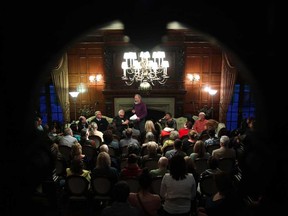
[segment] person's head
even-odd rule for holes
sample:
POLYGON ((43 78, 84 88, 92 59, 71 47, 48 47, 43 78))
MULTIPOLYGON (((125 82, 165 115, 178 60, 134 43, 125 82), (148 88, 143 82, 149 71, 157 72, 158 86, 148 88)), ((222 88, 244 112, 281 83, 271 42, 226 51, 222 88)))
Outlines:
POLYGON ((220 141, 220 145, 224 147, 229 147, 230 139, 228 136, 224 135, 222 137, 221 135, 220 141))
POLYGON ((188 121, 185 123, 185 127, 188 129, 192 129, 193 125, 191 121, 188 121))
POLYGON ((142 98, 140 94, 135 94, 134 97, 134 103, 137 104, 141 102, 142 98))
POLYGON ((161 168, 167 168, 169 163, 169 161, 167 157, 163 156, 159 158, 158 163, 158 167, 161 168))
POLYGON ((96 122, 91 122, 89 126, 89 131, 96 131, 98 128, 98 126, 96 122))
POLYGON ((153 131, 157 131, 155 129, 155 126, 152 120, 147 120, 145 123, 145 131, 147 132, 151 131, 149 132, 153 131))
POLYGON ((111 160, 110 155, 106 152, 102 151, 104 152, 100 152, 97 157, 96 168, 106 168, 111 166, 111 160))
POLYGON ((87 128, 83 128, 83 130, 82 128, 80 133, 81 139, 86 140, 88 138, 89 134, 87 128))
POLYGON ((206 114, 204 112, 200 112, 198 115, 198 119, 200 120, 205 119, 206 114))
POLYGON ((138 156, 136 154, 132 153, 130 154, 129 154, 127 162, 129 164, 137 164, 138 162, 138 156))
POLYGON ((196 140, 198 137, 198 133, 194 130, 193 129, 189 131, 188 134, 189 139, 196 140))
POLYGON ((97 110, 95 113, 95 117, 98 119, 101 119, 102 118, 102 114, 101 111, 97 110))
POLYGON ((118 112, 118 116, 121 118, 124 118, 125 114, 125 113, 124 109, 120 109, 118 112))
POLYGON ((179 132, 177 130, 173 130, 173 132, 172 130, 169 136, 169 137, 171 140, 175 140, 175 139, 179 138, 179 132))
POLYGON ((175 138, 174 145, 174 149, 179 150, 183 149, 182 148, 182 146, 183 144, 181 139, 177 138, 176 140, 175 138))
POLYGON ((71 128, 69 127, 68 127, 64 129, 64 131, 63 135, 65 136, 69 135, 73 136, 73 132, 71 128))
POLYGON ((155 139, 155 137, 153 133, 149 131, 149 132, 146 133, 145 137, 147 142, 152 141, 156 140, 155 139))
POLYGON ((71 157, 74 158, 79 158, 81 159, 82 152, 82 148, 81 144, 77 142, 76 144, 75 142, 75 144, 71 146, 71 157))
POLYGON ((193 160, 190 156, 185 156, 184 159, 186 163, 186 168, 188 173, 194 173, 195 171, 195 164, 193 160))
POLYGON ((130 190, 129 186, 127 182, 123 180, 119 180, 114 186, 112 190, 112 197, 113 201, 120 202, 127 202, 127 200, 129 196, 130 190))
POLYGON ((170 112, 166 112, 164 117, 166 117, 164 118, 168 121, 172 119, 172 114, 170 112))
POLYGON ((79 119, 79 123, 85 124, 87 121, 86 117, 84 116, 80 116, 79 119))
POLYGON ((103 132, 103 137, 104 141, 106 144, 110 144, 113 140, 113 132, 111 130, 107 130, 103 132))
POLYGON ((151 142, 148 142, 147 146, 147 150, 149 154, 156 155, 157 153, 158 144, 154 141, 149 141, 151 142))
POLYGON ((127 138, 131 138, 132 136, 133 131, 132 130, 131 128, 127 128, 125 131, 125 135, 127 138))
POLYGON ((169 165, 170 175, 171 175, 173 179, 178 180, 176 181, 186 178, 187 171, 186 168, 186 163, 184 157, 178 154, 171 157, 169 165))
POLYGON ((210 156, 208 159, 207 164, 208 162, 208 168, 212 169, 213 170, 214 170, 218 168, 218 159, 213 156, 210 156))
POLYGON ((99 150, 100 152, 104 152, 108 153, 109 152, 109 148, 107 144, 102 144, 101 146, 100 144, 99 150))
POLYGON ((199 153, 198 154, 199 157, 203 157, 206 152, 205 145, 203 141, 201 140, 197 140, 193 148, 193 152, 195 153, 199 153))

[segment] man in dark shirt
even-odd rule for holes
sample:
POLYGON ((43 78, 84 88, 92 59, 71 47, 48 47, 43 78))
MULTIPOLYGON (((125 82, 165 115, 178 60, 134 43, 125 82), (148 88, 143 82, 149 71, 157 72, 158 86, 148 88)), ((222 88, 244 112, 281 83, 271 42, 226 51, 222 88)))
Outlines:
POLYGON ((106 131, 109 123, 108 123, 107 119, 102 117, 102 115, 101 111, 96 111, 95 114, 95 119, 94 119, 90 122, 96 122, 97 126, 98 126, 98 130, 102 132, 106 131))

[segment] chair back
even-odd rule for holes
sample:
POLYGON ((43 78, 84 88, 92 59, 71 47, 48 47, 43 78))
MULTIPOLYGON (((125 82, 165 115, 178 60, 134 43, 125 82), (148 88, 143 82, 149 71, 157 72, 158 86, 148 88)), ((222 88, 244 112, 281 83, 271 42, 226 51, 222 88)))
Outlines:
POLYGON ((68 165, 70 164, 71 158, 71 147, 63 145, 59 145, 58 148, 59 148, 59 152, 61 153, 67 164, 68 165))
POLYGON ((65 185, 69 195, 72 196, 81 196, 86 197, 88 191, 89 185, 90 184, 88 180, 85 177, 76 175, 71 175, 66 177, 65 185))
POLYGON ((160 197, 160 192, 161 184, 163 176, 156 176, 158 177, 153 177, 152 180, 151 189, 151 193, 156 194, 158 194, 160 197))
POLYGON ((89 135, 88 138, 90 140, 94 140, 95 141, 96 149, 98 149, 102 143, 102 141, 101 137, 100 137, 96 135, 89 135))
POLYGON ((109 201, 112 199, 111 194, 112 188, 113 190, 113 185, 111 181, 108 176, 94 176, 91 181, 91 185, 93 193, 93 199, 96 200, 105 201, 109 201))
POLYGON ((147 167, 147 168, 149 171, 153 169, 157 169, 158 167, 158 159, 154 158, 151 158, 143 160, 143 165, 142 163, 143 168, 146 167, 147 167))
POLYGON ((222 158, 218 159, 218 168, 221 169, 221 170, 231 174, 234 170, 235 164, 235 159, 233 158, 222 158))
POLYGON ((85 156, 85 162, 84 160, 86 167, 86 169, 92 170, 95 166, 96 161, 97 157, 97 151, 95 147, 88 145, 83 145, 82 148, 82 152, 85 156))
POLYGON ((210 175, 204 175, 204 176, 200 178, 199 183, 201 196, 206 196, 210 197, 216 193, 217 191, 217 190, 214 179, 214 175, 212 174, 210 175))
POLYGON ((126 178, 121 179, 125 181, 128 183, 130 190, 130 192, 135 193, 137 193, 139 191, 140 187, 140 186, 139 182, 138 177, 130 177, 126 178))
POLYGON ((208 159, 206 158, 197 158, 194 160, 195 168, 198 175, 199 173, 199 175, 203 172, 208 168, 208 159))
POLYGON ((211 156, 213 151, 214 150, 220 148, 220 144, 212 144, 214 145, 210 145, 206 146, 206 150, 211 156))
POLYGON ((67 165, 65 160, 63 159, 59 159, 58 157, 55 161, 55 172, 56 176, 61 177, 65 177, 66 175, 66 171, 67 165))

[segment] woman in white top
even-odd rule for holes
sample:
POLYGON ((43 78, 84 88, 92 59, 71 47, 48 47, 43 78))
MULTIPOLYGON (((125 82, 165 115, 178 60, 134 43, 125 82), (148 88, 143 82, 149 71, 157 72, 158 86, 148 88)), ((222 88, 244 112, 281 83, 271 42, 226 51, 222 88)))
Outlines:
POLYGON ((183 156, 175 155, 170 160, 170 173, 166 173, 163 177, 160 191, 160 195, 164 200, 163 208, 164 212, 164 215, 168 213, 170 215, 174 215, 189 216, 191 211, 191 203, 195 200, 196 194, 196 183, 193 174, 187 172, 186 168, 186 164, 183 156))

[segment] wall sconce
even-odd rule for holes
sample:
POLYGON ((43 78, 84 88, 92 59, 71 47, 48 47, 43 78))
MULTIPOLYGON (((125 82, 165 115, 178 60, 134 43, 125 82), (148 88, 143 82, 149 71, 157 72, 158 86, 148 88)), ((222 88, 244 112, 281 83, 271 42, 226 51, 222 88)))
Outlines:
POLYGON ((192 83, 196 82, 200 80, 200 75, 196 74, 189 74, 191 73, 187 74, 187 77, 191 83, 192 83))
POLYGON ((92 82, 96 83, 100 81, 102 79, 102 75, 101 74, 97 74, 96 76, 93 75, 89 76, 89 81, 92 82))

